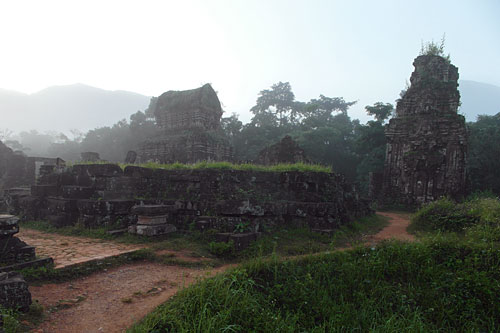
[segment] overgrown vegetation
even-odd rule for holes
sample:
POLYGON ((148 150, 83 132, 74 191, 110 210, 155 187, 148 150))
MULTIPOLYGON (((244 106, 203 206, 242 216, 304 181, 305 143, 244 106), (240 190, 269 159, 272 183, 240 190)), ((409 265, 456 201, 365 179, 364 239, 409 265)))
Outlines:
POLYGON ((332 167, 315 164, 299 163, 291 164, 279 164, 267 166, 248 163, 236 164, 228 162, 210 162, 204 161, 193 164, 174 163, 170 164, 165 164, 153 163, 153 162, 135 165, 143 167, 157 169, 175 170, 180 169, 217 169, 234 170, 253 171, 276 172, 287 172, 291 171, 308 172, 324 172, 328 173, 332 172, 332 167))
MULTIPOLYGON (((176 162, 174 163, 166 164, 151 162, 136 164, 132 164, 116 163, 123 169, 130 165, 153 169, 176 170, 186 170, 209 169, 237 170, 246 171, 280 172, 288 172, 292 171, 305 172, 319 172, 332 173, 332 167, 317 164, 303 163, 286 164, 286 163, 277 164, 268 166, 249 163, 239 163, 239 164, 223 161, 219 162, 201 161, 201 162, 190 164, 176 162)), ((106 164, 110 162, 78 162, 70 165, 106 164)))
POLYGON ((420 53, 420 55, 426 55, 439 56, 443 58, 449 63, 450 61, 450 55, 445 55, 444 51, 445 45, 445 36, 444 33, 439 44, 433 41, 424 43, 422 42, 420 53))
POLYGON ((3 322, 3 326, 0 326, 0 331, 7 333, 18 333, 25 332, 29 331, 31 323, 36 325, 42 321, 44 317, 43 308, 36 300, 30 306, 29 311, 25 313, 12 309, 6 309, 0 306, 0 316, 2 316, 3 322))
POLYGON ((148 332, 171 331, 181 332, 202 331, 229 331, 238 332, 253 331, 294 332, 301 331, 322 332, 365 331, 384 332, 499 331, 500 305, 496 296, 500 293, 500 201, 495 198, 477 197, 459 205, 446 199, 422 208, 416 215, 428 230, 446 230, 429 234, 418 242, 412 243, 388 241, 371 248, 360 247, 352 250, 305 257, 281 262, 276 255, 269 259, 257 259, 247 263, 230 272, 200 282, 184 290, 132 328, 130 332, 148 332), (457 223, 452 227, 443 229, 442 217, 457 210, 474 218, 473 222, 457 223))
POLYGON ((495 196, 486 197, 479 195, 475 195, 468 200, 462 203, 457 203, 448 198, 443 198, 425 205, 413 216, 410 229, 416 231, 422 231, 429 232, 433 231, 452 232, 461 232, 470 231, 485 225, 489 227, 499 226, 500 222, 500 202, 495 196))

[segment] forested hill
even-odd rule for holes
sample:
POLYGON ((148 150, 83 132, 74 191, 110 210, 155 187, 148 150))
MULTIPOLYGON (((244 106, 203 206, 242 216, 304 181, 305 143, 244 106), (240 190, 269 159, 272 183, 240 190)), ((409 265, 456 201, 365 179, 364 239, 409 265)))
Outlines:
POLYGON ((34 129, 40 132, 48 131, 65 132, 71 129, 77 129, 84 132, 98 127, 109 126, 124 118, 128 120, 131 114, 146 109, 149 104, 150 97, 127 91, 109 91, 81 84, 57 86, 50 87, 33 94, 24 94, 0 89, 0 110, 2 117, 2 123, 0 127, 9 129, 15 132, 34 129))
POLYGON ((460 83, 459 88, 461 95, 461 102, 460 113, 465 115, 467 121, 471 122, 476 121, 477 115, 494 115, 500 112, 500 87, 485 83, 467 80, 461 80, 460 83))

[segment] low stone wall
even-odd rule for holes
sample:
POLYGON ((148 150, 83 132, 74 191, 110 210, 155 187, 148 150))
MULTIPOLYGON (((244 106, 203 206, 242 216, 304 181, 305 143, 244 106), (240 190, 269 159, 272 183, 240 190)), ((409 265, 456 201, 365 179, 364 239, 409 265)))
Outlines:
POLYGON ((110 164, 74 165, 65 171, 46 174, 39 178, 39 183, 31 188, 31 196, 23 196, 17 204, 25 219, 48 219, 56 226, 72 225, 79 223, 88 227, 108 226, 125 227, 135 223, 136 216, 131 213, 131 207, 140 204, 156 204, 169 205, 173 207, 169 220, 179 229, 187 229, 196 225, 197 221, 211 221, 210 225, 220 230, 233 231, 235 226, 243 223, 255 231, 267 224, 289 223, 299 220, 314 228, 333 229, 357 217, 371 213, 367 202, 360 200, 353 187, 347 184, 340 174, 313 172, 265 172, 209 169, 177 170, 152 169, 128 165, 123 171, 118 165, 110 164))

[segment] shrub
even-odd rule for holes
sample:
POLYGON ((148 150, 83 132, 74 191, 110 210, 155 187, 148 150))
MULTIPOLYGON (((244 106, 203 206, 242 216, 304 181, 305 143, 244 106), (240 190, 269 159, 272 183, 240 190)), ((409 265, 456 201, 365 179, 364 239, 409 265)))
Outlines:
POLYGON ((209 245, 209 252, 219 257, 225 257, 234 255, 235 251, 234 243, 232 240, 228 242, 210 242, 209 245))
POLYGON ((479 221, 479 217, 472 210, 468 209, 467 205, 463 205, 457 204, 448 198, 442 198, 442 199, 426 204, 419 210, 415 214, 412 219, 412 228, 421 231, 455 231, 453 232, 463 231, 465 228, 475 224, 479 221))

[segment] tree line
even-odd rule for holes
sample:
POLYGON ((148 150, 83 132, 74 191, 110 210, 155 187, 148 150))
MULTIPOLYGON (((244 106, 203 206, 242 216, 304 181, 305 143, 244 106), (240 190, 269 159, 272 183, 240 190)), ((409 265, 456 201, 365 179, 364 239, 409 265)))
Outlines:
MULTIPOLYGON (((305 102, 296 100, 289 82, 279 82, 259 93, 255 105, 250 110, 253 116, 249 123, 243 124, 234 113, 221 119, 222 129, 234 146, 234 157, 236 161, 253 161, 261 150, 279 141, 286 135, 290 135, 305 151, 308 158, 315 163, 332 166, 333 171, 344 174, 349 181, 357 183, 362 192, 367 192, 368 172, 383 172, 386 141, 384 133, 384 124, 390 117, 394 109, 392 104, 379 102, 365 107, 366 112, 374 118, 365 124, 349 117, 348 110, 356 101, 346 101, 341 97, 328 97, 323 95, 305 102)), ((0 133, 2 141, 15 150, 24 150, 27 155, 58 156, 69 161, 78 161, 82 151, 94 151, 99 153, 102 159, 115 162, 122 162, 128 150, 137 150, 141 142, 158 134, 153 113, 156 98, 152 98, 150 105, 146 110, 137 112, 131 115, 129 120, 122 119, 112 126, 101 127, 84 133, 74 132, 71 139, 63 134, 51 133, 42 134, 34 131, 20 133, 16 138, 9 133, 0 133)), ((493 116, 480 116, 477 121, 467 124, 469 132, 468 163, 468 175, 471 192, 489 190, 500 195, 500 158, 500 113, 493 116)))

